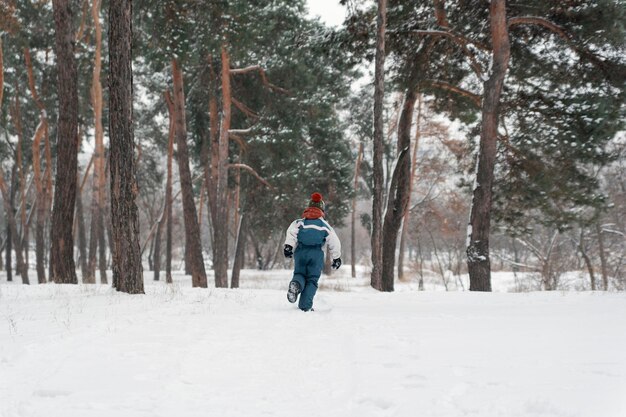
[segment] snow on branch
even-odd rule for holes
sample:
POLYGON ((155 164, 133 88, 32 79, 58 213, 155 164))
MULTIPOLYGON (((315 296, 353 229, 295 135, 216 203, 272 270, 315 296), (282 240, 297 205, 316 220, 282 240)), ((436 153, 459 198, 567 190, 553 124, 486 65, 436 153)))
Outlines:
POLYGON ((272 190, 276 189, 272 186, 256 172, 253 168, 246 164, 240 163, 230 163, 229 165, 228 163, 228 168, 243 169, 249 172, 255 177, 263 184, 272 190))
POLYGON ((270 83, 267 77, 265 70, 259 65, 255 65, 237 69, 230 69, 230 74, 235 75, 244 74, 252 72, 258 72, 264 85, 265 85, 272 90, 284 94, 288 95, 290 94, 288 90, 282 88, 270 83))
POLYGON ((540 26, 547 29, 561 38, 566 41, 570 48, 578 54, 582 58, 587 60, 599 68, 610 78, 613 76, 609 67, 608 63, 597 56, 589 50, 578 45, 573 35, 561 26, 545 18, 534 16, 521 16, 508 19, 508 24, 509 28, 525 25, 531 25, 540 26))
POLYGON ((252 133, 252 128, 249 128, 245 129, 229 129, 228 132, 230 134, 240 135, 244 135, 252 133))

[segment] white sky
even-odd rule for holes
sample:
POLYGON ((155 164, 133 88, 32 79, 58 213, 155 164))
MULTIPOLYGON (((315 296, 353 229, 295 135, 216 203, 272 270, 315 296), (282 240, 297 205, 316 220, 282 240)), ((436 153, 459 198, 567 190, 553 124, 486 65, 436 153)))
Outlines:
POLYGON ((310 15, 322 17, 321 18, 323 22, 330 26, 337 26, 344 22, 345 14, 345 7, 340 5, 338 0, 307 0, 310 15))

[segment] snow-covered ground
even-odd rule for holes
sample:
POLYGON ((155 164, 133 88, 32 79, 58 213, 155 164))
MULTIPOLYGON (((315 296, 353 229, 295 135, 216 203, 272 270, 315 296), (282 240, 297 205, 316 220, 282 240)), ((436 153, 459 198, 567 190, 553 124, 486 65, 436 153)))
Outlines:
POLYGON ((24 285, 8 282, 0 275, 0 417, 23 417, 261 416, 310 417, 421 416, 537 416, 626 417, 626 295, 622 293, 486 293, 415 291, 412 283, 399 285, 396 293, 378 293, 365 286, 366 279, 326 278, 316 300, 316 312, 305 314, 286 301, 284 288, 289 277, 289 271, 266 272, 244 271, 241 290, 192 289, 189 278, 176 276, 174 285, 146 280, 146 296, 129 296, 100 285, 24 285))

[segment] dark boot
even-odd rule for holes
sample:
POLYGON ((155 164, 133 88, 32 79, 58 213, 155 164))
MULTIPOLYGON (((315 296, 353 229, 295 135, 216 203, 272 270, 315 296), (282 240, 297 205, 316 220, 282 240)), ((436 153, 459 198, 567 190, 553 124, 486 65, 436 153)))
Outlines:
POLYGON ((287 294, 287 298, 290 303, 295 303, 297 300, 298 296, 301 291, 301 288, 299 283, 295 281, 291 281, 289 285, 288 293, 287 294))

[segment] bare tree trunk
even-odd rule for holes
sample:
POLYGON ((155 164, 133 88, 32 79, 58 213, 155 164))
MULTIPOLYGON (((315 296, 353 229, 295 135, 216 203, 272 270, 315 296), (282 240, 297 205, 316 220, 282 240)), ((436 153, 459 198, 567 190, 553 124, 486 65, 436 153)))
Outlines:
POLYGON ((231 124, 231 99, 230 76, 230 60, 228 52, 225 45, 222 45, 221 54, 222 111, 221 130, 219 137, 217 168, 217 181, 216 196, 214 204, 216 205, 216 218, 213 224, 214 236, 214 257, 213 261, 216 287, 228 287, 228 277, 227 273, 228 265, 228 157, 229 131, 231 124))
POLYGON ((1 192, 6 214, 7 222, 11 231, 11 236, 13 240, 13 246, 18 249, 15 250, 16 256, 16 267, 20 269, 16 270, 21 274, 23 284, 29 284, 27 272, 25 270, 25 265, 20 248, 21 243, 17 229, 17 224, 11 203, 11 198, 9 195, 2 170, 0 168, 0 192, 1 192))
POLYGON ((372 263, 371 282, 372 287, 379 290, 383 290, 382 275, 383 262, 382 243, 382 217, 384 173, 382 160, 384 155, 384 122, 383 118, 384 98, 384 78, 385 44, 386 18, 387 0, 378 0, 375 69, 374 116, 373 170, 373 192, 372 215, 371 254, 372 263))
POLYGON ((214 263, 216 258, 215 251, 215 231, 212 226, 216 224, 217 212, 217 207, 216 203, 217 195, 218 164, 219 156, 220 125, 218 109, 217 77, 214 70, 212 55, 208 59, 210 72, 209 73, 209 119, 210 125, 208 143, 206 141, 206 136, 203 144, 201 157, 204 171, 204 182, 206 186, 207 198, 207 213, 210 232, 209 232, 211 243, 212 259, 214 263))
POLYGON ((76 206, 76 213, 78 224, 78 241, 80 261, 80 266, 83 282, 88 273, 88 263, 86 243, 86 237, 84 219, 84 211, 82 201, 82 194, 79 187, 77 187, 76 206))
MULTIPOLYGON (((99 241, 98 246, 99 250, 98 259, 98 267, 100 274, 100 280, 101 284, 108 284, 108 279, 106 271, 107 267, 106 241, 105 237, 104 218, 104 213, 105 208, 101 206, 100 215, 98 218, 99 223, 98 228, 98 239, 99 241)), ((101 184, 101 191, 104 184, 101 184)))
POLYGON ((240 222, 238 222, 237 239, 235 249, 235 257, 233 265, 231 280, 231 288, 239 288, 240 278, 240 272, 243 266, 244 262, 244 253, 246 236, 248 235, 246 233, 247 221, 245 213, 242 217, 240 222))
POLYGON ((351 275, 354 279, 356 276, 356 232, 355 234, 356 226, 356 207, 357 197, 358 183, 360 175, 360 166, 362 162, 364 147, 363 142, 359 143, 359 148, 357 158, 355 165, 354 184, 354 194, 352 202, 351 219, 351 275))
POLYGON ((207 287, 207 279, 202 254, 202 250, 195 203, 193 193, 187 146, 187 142, 185 115, 185 100, 182 71, 177 61, 174 59, 172 63, 175 115, 175 134, 178 148, 177 151, 179 171, 182 194, 186 241, 186 249, 189 253, 192 279, 192 283, 193 287, 207 287))
POLYGON ((584 228, 581 226, 579 241, 579 250, 583 258, 588 271, 590 276, 591 290, 594 291, 596 290, 596 280, 592 263, 589 257, 585 248, 584 241, 584 228))
POLYGON ((166 230, 166 283, 172 283, 171 265, 172 263, 172 230, 173 224, 172 205, 173 201, 172 194, 172 180, 174 136, 175 132, 174 121, 174 115, 175 111, 174 104, 168 91, 165 92, 165 97, 168 108, 169 120, 168 156, 167 163, 167 174, 165 198, 166 200, 166 219, 167 223, 166 230))
POLYGON ((17 163, 14 163, 11 173, 10 195, 7 201, 7 196, 3 194, 3 200, 6 200, 5 206, 7 222, 6 229, 7 229, 6 258, 6 263, 7 281, 10 282, 13 280, 12 250, 12 244, 15 239, 13 232, 17 230, 17 226, 11 226, 12 222, 15 223, 15 208, 14 210, 17 170, 17 163))
POLYGON ((497 147, 498 127, 500 100, 502 90, 510 56, 510 48, 506 14, 506 0, 492 0, 490 8, 492 48, 492 68, 489 78, 484 84, 480 144, 468 233, 467 260, 471 291, 491 291, 491 281, 489 251, 490 221, 492 202, 492 187, 494 180, 494 170, 497 147))
POLYGON ((602 228, 598 219, 595 224, 596 232, 598 243, 598 248, 601 265, 601 271, 603 287, 603 291, 608 291, 608 271, 605 253, 604 246, 604 240, 602 232, 602 228))
POLYGON ((111 0, 109 6, 109 60, 110 64, 109 83, 109 110, 111 197, 111 206, 113 261, 113 286, 119 291, 135 294, 144 293, 143 282, 143 270, 140 251, 138 210, 135 199, 138 192, 135 169, 133 120, 132 47, 132 0, 111 0))
POLYGON ((53 4, 55 23, 56 50, 58 74, 58 84, 59 110, 57 134, 57 154, 56 177, 51 229, 51 272, 52 280, 56 283, 77 283, 76 271, 73 254, 74 245, 72 232, 74 215, 77 183, 78 123, 78 106, 77 75, 74 52, 74 33, 72 29, 73 15, 71 5, 68 0, 53 0, 53 4))
MULTIPOLYGON (((13 239, 13 243, 16 248, 20 248, 20 243, 19 236, 17 232, 17 225, 14 216, 12 212, 12 208, 10 204, 10 198, 3 175, 2 170, 0 170, 0 191, 2 194, 3 201, 7 215, 7 221, 9 226, 11 230, 11 235, 13 239)), ((22 254, 21 250, 15 250, 16 256, 17 265, 21 265, 22 270, 20 271, 22 276, 23 284, 29 284, 28 280, 23 278, 28 276, 24 270, 25 261, 23 261, 22 254)))
POLYGON ((104 235, 104 222, 103 218, 105 193, 105 171, 102 118, 102 88, 100 79, 101 67, 101 50, 102 38, 99 12, 100 6, 100 0, 93 0, 91 10, 95 31, 95 47, 94 66, 92 75, 91 98, 94 115, 94 134, 95 138, 94 163, 92 198, 92 208, 89 251, 89 273, 84 281, 90 283, 96 283, 95 274, 97 258, 101 258, 98 264, 102 281, 102 274, 106 283, 106 251, 104 235))
POLYGON ((23 256, 16 258, 16 274, 21 275, 24 271, 27 275, 21 279, 28 281, 28 264, 27 260, 28 252, 25 242, 27 241, 28 227, 27 222, 26 207, 25 179, 23 161, 23 135, 21 119, 21 115, 19 97, 19 88, 16 80, 14 105, 10 109, 12 120, 16 130, 17 135, 16 156, 19 198, 20 204, 19 208, 20 214, 21 236, 20 234, 19 244, 15 246, 15 250, 23 253, 23 256))
POLYGON ((166 217, 167 203, 164 203, 164 207, 157 225, 154 241, 153 262, 154 280, 158 282, 160 278, 161 260, 161 236, 163 224, 166 222, 166 217))
POLYGON ((37 192, 36 205, 37 214, 36 229, 36 266, 38 283, 42 284, 47 282, 46 279, 44 263, 44 242, 46 211, 46 204, 44 190, 44 186, 41 175, 41 165, 40 150, 41 140, 43 136, 46 120, 42 117, 39 125, 37 128, 32 144, 34 179, 37 192))
MULTIPOLYGON (((420 133, 421 106, 422 102, 421 98, 421 94, 418 94, 418 109, 416 119, 415 144, 414 144, 411 163, 411 171, 409 183, 409 201, 413 190, 413 186, 415 178, 417 165, 417 155, 419 147, 420 133)), ((400 245, 398 259, 398 278, 400 281, 404 280, 404 255, 406 242, 406 238, 410 221, 410 211, 406 208, 402 222, 402 228, 400 240, 400 245)))
POLYGON ((411 129, 415 104, 418 96, 411 78, 410 84, 405 94, 404 103, 398 126, 397 159, 393 173, 388 195, 388 202, 385 215, 383 229, 383 260, 382 283, 380 290, 385 291, 394 291, 394 269, 398 233, 410 198, 410 187, 411 165, 410 155, 411 129))
MULTIPOLYGON (((46 279, 44 261, 44 254, 45 226, 47 205, 45 191, 44 178, 42 178, 41 165, 41 143, 47 128, 46 111, 39 97, 36 89, 30 52, 28 48, 24 48, 24 53, 27 70, 29 87, 33 100, 40 111, 40 121, 36 129, 32 142, 33 167, 34 179, 36 190, 35 206, 37 217, 35 230, 36 252, 36 268, 38 280, 40 284, 46 283, 46 279)), ((25 232, 26 252, 28 254, 28 244, 25 232)))

